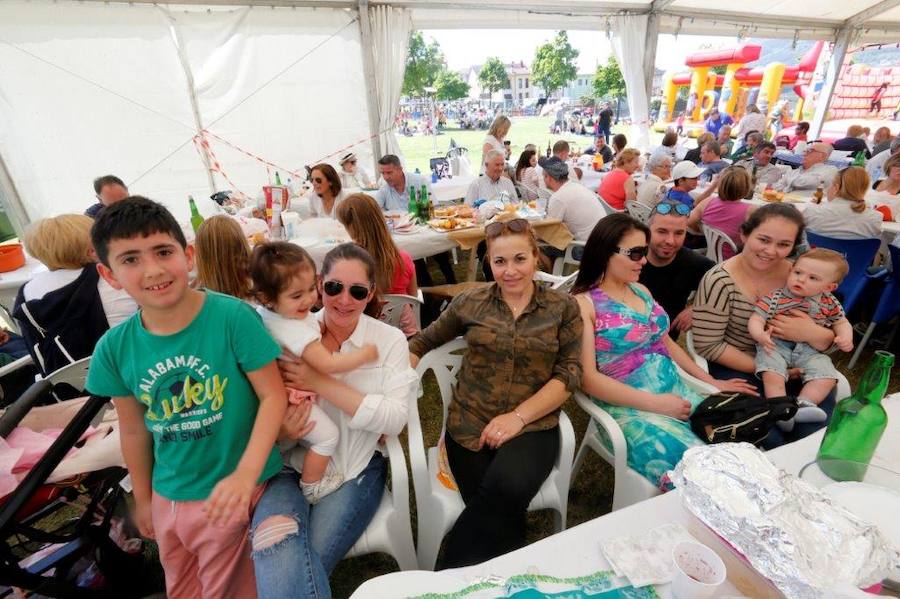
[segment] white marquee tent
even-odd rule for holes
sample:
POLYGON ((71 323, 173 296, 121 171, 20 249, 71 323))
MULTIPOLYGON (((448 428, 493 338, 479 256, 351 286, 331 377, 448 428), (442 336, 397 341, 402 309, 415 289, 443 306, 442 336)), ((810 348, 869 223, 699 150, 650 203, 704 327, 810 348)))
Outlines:
MULTIPOLYGON (((188 193, 203 199, 216 189, 237 189, 254 194, 273 172, 302 173, 303 165, 333 160, 351 148, 371 165, 374 154, 397 150, 392 127, 401 90, 408 35, 412 28, 508 28, 589 29, 611 37, 626 79, 631 113, 642 129, 658 33, 738 35, 832 40, 836 44, 822 93, 829 98, 847 47, 855 42, 896 42, 900 37, 900 0, 752 0, 723 11, 721 1, 699 0, 542 1, 532 0, 284 0, 140 1, 6 0, 0 4, 0 199, 17 226, 50 214, 81 211, 91 203, 91 178, 111 172, 123 177, 131 190, 165 202, 186 221, 188 193)), ((813 126, 816 132, 824 119, 826 102, 820 102, 813 126)), ((646 128, 632 135, 639 145, 646 137, 646 128)))

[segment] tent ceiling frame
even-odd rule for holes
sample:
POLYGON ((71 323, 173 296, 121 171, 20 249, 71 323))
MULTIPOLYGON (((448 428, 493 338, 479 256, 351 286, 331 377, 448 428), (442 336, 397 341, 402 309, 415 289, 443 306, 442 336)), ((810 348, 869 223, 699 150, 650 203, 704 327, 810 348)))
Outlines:
MULTIPOLYGON (((586 6, 583 2, 569 2, 561 0, 552 4, 541 2, 526 2, 514 4, 497 0, 489 0, 475 4, 463 4, 446 0, 434 0, 426 3, 414 0, 370 0, 370 5, 384 5, 421 11, 458 9, 463 8, 474 11, 504 11, 572 17, 606 17, 615 15, 655 13, 661 17, 668 17, 714 21, 739 25, 745 24, 765 28, 808 30, 832 30, 832 38, 845 26, 889 32, 900 32, 900 22, 889 21, 879 22, 871 19, 900 5, 900 0, 884 0, 854 15, 846 20, 764 15, 756 13, 725 11, 710 9, 681 9, 670 6, 676 0, 655 0, 644 6, 632 3, 599 1, 586 6)), ((348 0, 81 0, 91 2, 139 4, 154 4, 230 6, 247 6, 344 9, 358 10, 358 1, 348 0)))

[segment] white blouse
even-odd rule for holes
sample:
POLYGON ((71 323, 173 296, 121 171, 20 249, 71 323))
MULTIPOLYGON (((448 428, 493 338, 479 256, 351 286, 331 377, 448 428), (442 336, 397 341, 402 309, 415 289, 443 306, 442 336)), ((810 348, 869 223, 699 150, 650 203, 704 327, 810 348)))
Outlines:
POLYGON ((346 195, 345 191, 342 189, 340 193, 338 193, 336 197, 330 213, 325 210, 323 203, 322 198, 313 191, 310 194, 310 217, 334 218, 334 212, 338 205, 345 199, 346 195))
MULTIPOLYGON (((323 398, 319 400, 319 405, 339 428, 340 436, 335 453, 331 456, 335 467, 347 480, 358 476, 369 462, 374 452, 379 449, 378 443, 382 434, 398 435, 408 423, 408 404, 415 399, 419 378, 410 364, 407 339, 399 329, 362 314, 356 328, 338 351, 343 354, 358 350, 365 344, 374 344, 378 350, 378 359, 353 371, 332 376, 365 395, 353 418, 323 398)), ((295 466, 302 464, 303 447, 297 447, 290 457, 290 463, 295 466)), ((316 313, 320 323, 324 318, 324 309, 316 313)))
POLYGON ((840 239, 876 238, 881 236, 883 215, 868 206, 863 212, 857 213, 852 210, 853 202, 842 198, 835 198, 832 200, 818 205, 810 204, 802 213, 808 229, 819 234, 840 239))

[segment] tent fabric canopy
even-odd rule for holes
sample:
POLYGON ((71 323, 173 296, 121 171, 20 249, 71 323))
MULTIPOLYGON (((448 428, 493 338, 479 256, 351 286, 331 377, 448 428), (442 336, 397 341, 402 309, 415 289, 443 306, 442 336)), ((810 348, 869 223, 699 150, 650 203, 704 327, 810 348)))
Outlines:
MULTIPOLYGON (((63 212, 81 211, 91 203, 90 179, 112 172, 126 180, 132 193, 145 193, 166 203, 180 219, 186 219, 188 193, 202 201, 214 189, 236 189, 254 196, 275 170, 302 174, 303 166, 321 160, 333 162, 340 153, 355 150, 363 163, 373 165, 372 145, 386 152, 398 148, 390 128, 396 112, 409 32, 412 28, 533 28, 584 29, 610 33, 624 72, 631 110, 640 126, 647 111, 647 64, 651 64, 655 45, 643 43, 661 33, 740 35, 838 41, 832 62, 842 61, 847 42, 896 42, 900 34, 900 0, 816 0, 814 15, 807 3, 766 0, 727 7, 710 0, 187 0, 176 2, 155 0, 8 0, 0 3, 0 196, 10 213, 30 220, 63 212)), ((640 142, 644 134, 640 130, 631 137, 640 142)))

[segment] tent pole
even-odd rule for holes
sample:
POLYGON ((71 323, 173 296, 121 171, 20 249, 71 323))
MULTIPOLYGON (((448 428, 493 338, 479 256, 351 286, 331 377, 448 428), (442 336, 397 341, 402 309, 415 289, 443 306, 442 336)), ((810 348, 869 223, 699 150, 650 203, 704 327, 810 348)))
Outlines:
MULTIPOLYGON (((197 98, 193 74, 183 45, 182 40, 174 19, 168 9, 159 7, 164 13, 169 23, 170 32, 181 64, 184 71, 188 93, 197 134, 202 136, 204 128, 197 98)), ((200 156, 205 168, 210 194, 215 194, 217 190, 209 157, 205 151, 201 151, 200 156)))
MULTIPOLYGON (((646 45, 643 60, 643 68, 647 102, 649 109, 649 104, 652 98, 653 86, 653 82, 655 71, 655 62, 659 32, 659 21, 660 17, 657 11, 652 8, 648 16, 646 35, 646 45)), ((656 5, 656 1, 652 4, 656 5)))
POLYGON ((859 30, 849 26, 844 26, 836 33, 833 51, 827 67, 825 78, 817 99, 815 111, 808 135, 809 139, 819 139, 841 70, 848 49, 858 36, 859 30))
POLYGON ((0 203, 6 211, 9 220, 19 238, 23 236, 25 227, 30 224, 31 220, 24 205, 4 160, 2 154, 0 154, 0 203))
POLYGON ((368 0, 359 0, 358 6, 359 14, 360 37, 364 77, 366 84, 366 96, 373 157, 373 164, 377 164, 382 155, 380 124, 379 96, 374 63, 374 47, 371 28, 371 16, 369 10, 368 0))

